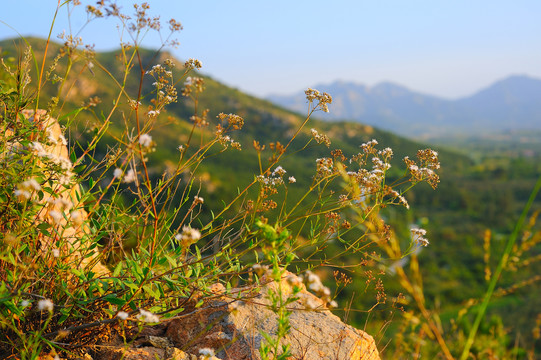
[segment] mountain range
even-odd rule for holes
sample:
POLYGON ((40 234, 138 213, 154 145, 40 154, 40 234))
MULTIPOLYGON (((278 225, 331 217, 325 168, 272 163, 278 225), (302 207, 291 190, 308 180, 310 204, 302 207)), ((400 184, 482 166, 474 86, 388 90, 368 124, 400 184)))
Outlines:
MULTIPOLYGON (((541 130, 541 80, 523 75, 515 75, 496 82, 472 95, 455 100, 450 100, 420 93, 390 82, 384 82, 371 87, 351 82, 340 81, 314 86, 318 90, 327 92, 334 98, 329 113, 317 113, 318 117, 328 120, 350 120, 366 124, 407 136, 419 138, 433 138, 445 135, 479 135, 487 132, 492 133, 517 130, 541 130)), ((305 111, 307 106, 304 91, 290 95, 270 95, 267 100, 297 112, 305 111)))

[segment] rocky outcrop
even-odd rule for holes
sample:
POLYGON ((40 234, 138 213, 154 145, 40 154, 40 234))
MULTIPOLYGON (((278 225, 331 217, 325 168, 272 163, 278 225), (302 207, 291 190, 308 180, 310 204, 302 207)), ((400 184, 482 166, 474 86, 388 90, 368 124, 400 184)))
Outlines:
MULTIPOLYGON (((269 282, 255 293, 249 289, 236 289, 231 292, 207 301, 199 309, 191 309, 185 314, 156 326, 144 329, 132 347, 124 350, 118 349, 100 354, 100 358, 113 360, 118 358, 113 354, 124 354, 124 359, 152 359, 156 356, 161 359, 205 359, 200 354, 201 349, 213 349, 217 358, 225 360, 260 360, 259 348, 264 340, 261 331, 273 335, 277 328, 277 316, 271 309, 271 303, 267 295, 269 291, 275 291, 279 285, 274 282, 269 282), (149 357, 142 357, 145 352, 149 357), (174 357, 175 352, 179 357, 174 357)), ((291 359, 324 360, 375 360, 380 359, 373 337, 344 323, 324 306, 324 302, 303 288, 296 296, 297 300, 288 305, 292 312, 290 317, 291 331, 286 337, 282 339, 281 344, 289 344, 292 355, 291 359), (316 309, 308 309, 306 303, 317 304, 316 309)), ((291 293, 291 286, 284 279, 281 284, 283 293, 287 296, 291 293)))
MULTIPOLYGON (((57 120, 49 116, 45 110, 24 110, 23 114, 27 120, 33 123, 38 131, 30 146, 36 160, 36 164, 41 170, 44 178, 48 178, 52 180, 40 186, 50 188, 50 192, 45 192, 43 198, 38 199, 34 196, 30 199, 41 206, 36 217, 42 222, 48 222, 54 226, 54 235, 41 237, 41 244, 43 252, 56 251, 55 257, 61 256, 63 260, 72 263, 75 268, 90 270, 99 275, 109 274, 109 269, 99 261, 99 253, 94 250, 88 250, 89 246, 82 246, 81 241, 89 231, 86 222, 88 215, 80 200, 83 194, 79 185, 74 177, 66 139, 57 120), (53 249, 53 245, 60 237, 64 246, 59 249, 53 249)), ((12 151, 18 151, 20 144, 11 144, 12 151)), ((11 131, 6 131, 6 137, 10 137, 11 131)))

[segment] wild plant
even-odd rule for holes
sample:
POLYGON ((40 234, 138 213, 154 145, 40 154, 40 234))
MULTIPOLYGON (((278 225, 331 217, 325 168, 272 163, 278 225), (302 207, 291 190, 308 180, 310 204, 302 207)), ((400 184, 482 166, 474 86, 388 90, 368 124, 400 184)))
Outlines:
MULTIPOLYGON (((428 245, 423 229, 415 229, 403 253, 379 215, 381 209, 392 206, 409 206, 405 195, 414 185, 425 181, 435 188, 438 182, 439 154, 429 149, 418 151, 416 161, 406 157, 404 175, 391 182, 387 179, 393 152, 390 148, 378 149, 376 139, 360 145, 358 154, 346 154, 340 149, 332 149, 329 137, 315 129, 307 130, 307 125, 315 111, 329 111, 331 96, 313 89, 307 89, 308 114, 285 140, 261 144, 257 138, 241 144, 243 126, 250 120, 235 114, 220 113, 215 119, 199 104, 206 82, 197 72, 203 64, 193 58, 182 64, 139 46, 148 31, 163 31, 159 18, 149 15, 149 4, 134 5, 134 15, 123 14, 115 3, 102 1, 86 8, 90 20, 107 16, 118 20, 129 41, 122 41, 115 64, 109 69, 76 34, 61 34, 63 44, 51 60, 49 53, 54 46, 49 34, 44 51, 38 55, 31 46, 15 64, 4 60, 5 76, 2 83, 1 194, 0 224, 3 238, 0 253, 0 325, 0 354, 7 357, 18 353, 22 359, 34 359, 42 353, 71 355, 119 333, 128 345, 145 324, 154 324, 182 313, 189 302, 200 308, 213 293, 210 286, 220 282, 228 290, 237 285, 269 279, 278 283, 291 270, 293 291, 288 294, 281 288, 268 294, 278 318, 277 334, 266 334, 260 353, 264 359, 285 359, 291 356, 288 345, 279 342, 289 330, 290 305, 303 288, 295 274, 302 274, 307 289, 321 298, 330 307, 339 307, 338 300, 319 278, 329 268, 347 268, 364 271, 382 260, 381 248, 393 259, 415 254, 417 248, 428 245), (231 151, 249 151, 256 159, 259 171, 224 202, 208 204, 201 168, 209 161, 231 151), (327 148, 328 155, 313 160, 314 173, 306 189, 289 190, 298 180, 284 166, 288 155, 316 147, 327 148), (105 99, 90 94, 81 107, 73 104, 82 98, 76 91, 83 74, 100 72, 116 90, 114 95, 104 90, 105 99), (181 100, 193 105, 193 115, 178 119, 166 112, 181 100), (165 163, 155 155, 164 148, 175 149, 177 161, 165 163), (180 131, 177 144, 161 143, 165 128, 180 131), (67 133, 53 133, 54 119, 58 119, 67 133), (70 145, 66 157, 54 153, 53 148, 70 145)), ((171 36, 182 29, 179 22, 170 20, 163 46, 175 45, 171 36)), ((378 291, 375 306, 385 302, 385 288, 373 275, 378 291)), ((306 310, 321 310, 321 305, 306 303, 306 310)), ((57 4, 61 6, 81 6, 78 1, 57 4)))

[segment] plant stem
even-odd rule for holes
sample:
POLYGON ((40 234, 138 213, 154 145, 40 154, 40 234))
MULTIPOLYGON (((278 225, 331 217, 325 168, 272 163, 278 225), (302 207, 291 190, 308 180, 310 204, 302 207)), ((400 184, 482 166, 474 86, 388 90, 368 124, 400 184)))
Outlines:
POLYGON ((492 277, 480 307, 460 358, 460 360, 466 360, 469 355, 469 352, 473 343, 479 326, 481 321, 484 316, 490 300, 500 276, 509 258, 511 252, 528 213, 541 187, 541 177, 540 175, 534 188, 531 193, 529 198, 515 227, 513 232, 509 238, 505 249, 497 268, 492 277))

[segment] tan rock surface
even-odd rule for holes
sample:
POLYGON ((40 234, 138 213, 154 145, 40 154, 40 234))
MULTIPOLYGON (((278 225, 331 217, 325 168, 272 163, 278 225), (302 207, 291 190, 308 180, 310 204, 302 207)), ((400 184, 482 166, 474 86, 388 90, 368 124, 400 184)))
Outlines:
MULTIPOLYGON (((272 281, 259 289, 252 288, 234 289, 228 294, 222 294, 213 299, 207 301, 199 309, 190 308, 184 313, 175 318, 144 329, 128 349, 104 347, 98 354, 93 355, 94 359, 117 360, 124 353, 123 359, 151 360, 156 356, 161 359, 201 360, 205 359, 199 351, 205 348, 213 349, 216 356, 209 359, 238 360, 260 360, 259 348, 264 340, 260 330, 272 334, 277 330, 277 317, 269 306, 268 291, 276 290, 278 285, 272 281), (234 300, 238 297, 244 300, 234 300)), ((344 323, 324 307, 325 303, 303 288, 289 308, 293 310, 290 318, 291 330, 281 343, 291 345, 292 359, 319 360, 379 360, 380 356, 373 338, 369 335, 344 323), (306 302, 318 303, 316 310, 306 310, 306 302)), ((283 293, 290 296, 292 288, 285 279, 281 282, 283 293)))
MULTIPOLYGON (((79 200, 83 194, 78 183, 73 181, 72 164, 69 158, 69 153, 66 140, 58 122, 43 110, 34 111, 25 109, 22 114, 46 135, 47 143, 41 142, 33 147, 36 157, 36 163, 45 172, 49 172, 50 163, 54 163, 64 170, 61 175, 53 177, 53 181, 47 185, 53 190, 52 194, 46 194, 39 202, 44 205, 37 215, 40 220, 54 224, 56 232, 55 238, 44 236, 41 240, 44 251, 48 251, 58 236, 65 240, 65 245, 63 249, 58 249, 64 255, 69 255, 65 259, 71 262, 75 268, 91 270, 99 275, 109 274, 109 269, 99 262, 99 254, 95 251, 86 251, 82 249, 80 240, 89 231, 85 223, 88 215, 79 200), (60 176, 65 184, 55 181, 60 176)), ((19 147, 16 143, 13 148, 19 147)))
MULTIPOLYGON (((166 335, 176 346, 194 354, 201 348, 214 348, 219 359, 244 360, 260 359, 259 348, 264 339, 260 332, 261 330, 273 335, 277 328, 277 315, 269 308, 270 302, 266 295, 269 289, 275 289, 278 284, 270 282, 257 295, 242 301, 235 301, 226 297, 210 301, 199 311, 189 317, 172 320, 167 326, 166 335)), ((333 360, 337 359, 368 360, 380 359, 374 340, 371 336, 346 324, 324 307, 323 302, 307 291, 303 290, 296 296, 300 298, 288 306, 293 310, 290 319, 291 331, 280 343, 291 344, 292 359, 333 360), (319 310, 306 310, 306 301, 319 302, 319 310)), ((281 284, 286 293, 291 288, 284 279, 281 284)))

